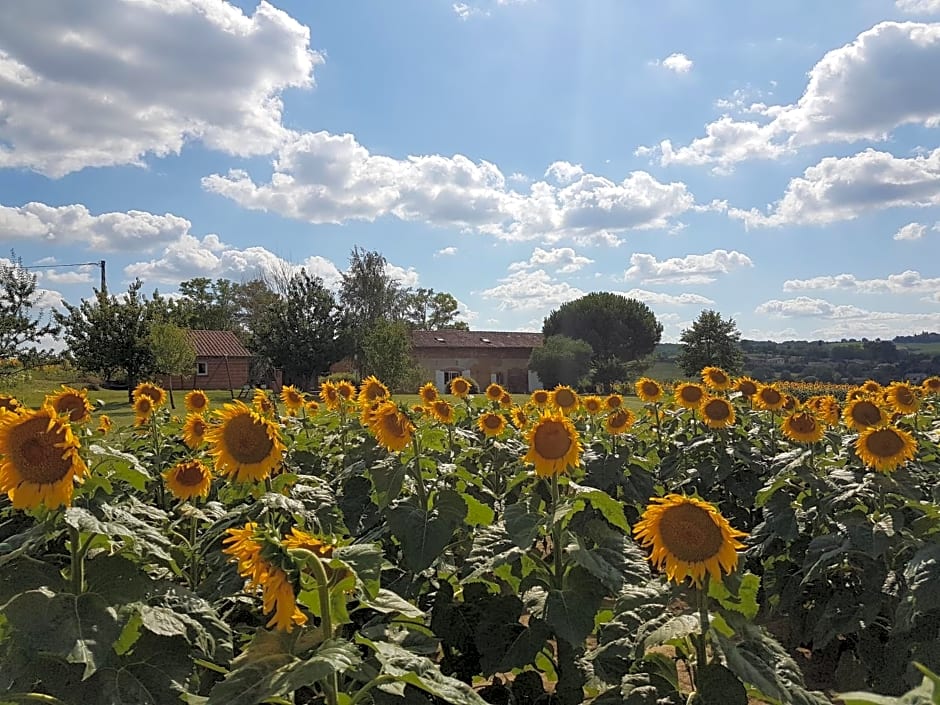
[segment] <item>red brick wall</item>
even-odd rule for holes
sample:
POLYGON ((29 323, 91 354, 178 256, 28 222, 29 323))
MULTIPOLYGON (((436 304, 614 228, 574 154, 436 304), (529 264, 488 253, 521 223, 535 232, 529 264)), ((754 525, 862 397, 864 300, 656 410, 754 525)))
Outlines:
MULTIPOLYGON (((192 375, 180 376, 176 375, 172 377, 172 385, 174 389, 230 389, 229 374, 231 378, 231 388, 237 390, 249 382, 249 374, 250 358, 229 358, 227 371, 225 358, 197 358, 197 362, 206 362, 208 375, 192 375)), ((165 386, 171 382, 165 375, 159 381, 165 386)))

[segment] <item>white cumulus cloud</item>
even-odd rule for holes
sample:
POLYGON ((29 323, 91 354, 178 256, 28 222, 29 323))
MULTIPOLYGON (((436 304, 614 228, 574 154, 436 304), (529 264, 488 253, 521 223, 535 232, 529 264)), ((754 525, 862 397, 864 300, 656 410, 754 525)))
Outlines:
POLYGON ((895 0, 896 7, 902 12, 910 14, 923 15, 936 14, 940 14, 940 0, 895 0))
POLYGON ((694 63, 688 56, 683 53, 672 53, 659 63, 665 68, 676 73, 681 74, 687 73, 692 70, 694 63))
POLYGON ((509 271, 517 271, 538 268, 553 268, 557 273, 566 274, 573 273, 594 262, 594 260, 577 254, 573 248, 568 247, 554 248, 548 251, 537 246, 528 260, 515 262, 509 265, 509 271))
POLYGON ((497 286, 481 291, 480 296, 495 301, 499 310, 518 310, 539 309, 546 310, 582 296, 586 293, 564 282, 556 281, 545 270, 537 270, 515 273, 501 280, 497 286))
POLYGON ((932 294, 940 291, 940 277, 924 277, 916 270, 907 270, 896 274, 891 274, 884 278, 860 279, 854 275, 845 273, 837 275, 813 277, 808 279, 785 280, 783 287, 784 291, 829 290, 852 292, 863 294, 932 294))
POLYGON ((893 239, 896 240, 915 240, 922 239, 926 233, 927 227, 919 223, 913 222, 903 226, 894 234, 893 239))
POLYGON ((675 257, 660 261, 654 255, 643 253, 634 253, 630 259, 630 265, 625 274, 626 279, 638 279, 644 283, 703 284, 714 282, 718 276, 730 273, 734 269, 753 266, 752 260, 745 254, 732 250, 717 249, 705 254, 691 254, 684 257, 675 257))

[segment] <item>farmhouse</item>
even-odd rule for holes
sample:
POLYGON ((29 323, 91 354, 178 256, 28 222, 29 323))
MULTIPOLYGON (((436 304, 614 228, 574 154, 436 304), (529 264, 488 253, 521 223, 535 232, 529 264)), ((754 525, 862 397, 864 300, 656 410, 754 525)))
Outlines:
POLYGON ((528 360, 533 349, 543 344, 542 333, 486 331, 437 330, 433 331, 413 331, 412 336, 413 354, 420 365, 425 369, 440 391, 446 391, 450 380, 458 376, 471 378, 482 388, 491 383, 502 384, 510 393, 526 393, 539 388, 541 383, 537 375, 528 370, 528 360))
POLYGON ((239 389, 249 383, 252 354, 242 345, 235 333, 230 331, 208 330, 187 330, 196 354, 195 370, 192 375, 175 375, 171 379, 163 378, 162 384, 171 384, 174 389, 239 389))

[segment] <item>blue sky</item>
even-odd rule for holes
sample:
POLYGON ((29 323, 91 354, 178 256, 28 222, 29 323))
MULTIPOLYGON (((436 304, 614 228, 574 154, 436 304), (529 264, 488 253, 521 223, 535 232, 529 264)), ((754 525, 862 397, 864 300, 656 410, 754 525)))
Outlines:
POLYGON ((664 324, 664 340, 675 340, 704 307, 734 318, 745 337, 763 339, 883 337, 940 328, 940 0, 876 0, 770 3, 739 1, 504 0, 351 2, 180 0, 33 0, 0 5, 0 244, 30 264, 58 265, 37 270, 47 305, 91 296, 98 270, 64 265, 106 259, 110 289, 122 290, 136 277, 165 294, 195 275, 247 280, 272 267, 304 266, 334 287, 354 245, 380 251, 403 284, 451 292, 475 330, 538 330, 550 310, 589 291, 617 291, 646 301, 664 324))

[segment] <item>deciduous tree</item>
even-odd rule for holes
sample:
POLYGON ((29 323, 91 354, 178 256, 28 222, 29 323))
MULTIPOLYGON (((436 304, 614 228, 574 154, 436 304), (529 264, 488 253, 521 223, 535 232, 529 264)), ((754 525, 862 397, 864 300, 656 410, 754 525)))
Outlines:
POLYGON ((593 351, 589 343, 562 335, 554 335, 547 338, 543 346, 534 348, 530 355, 529 368, 537 374, 543 386, 550 389, 559 384, 575 385, 590 374, 593 351))
POLYGON ((154 372, 168 376, 169 382, 169 392, 171 407, 175 409, 175 401, 173 393, 172 380, 173 375, 191 375, 195 372, 196 352, 186 331, 175 324, 162 320, 157 320, 151 324, 149 337, 154 360, 154 372))
POLYGON ((16 359, 19 363, 14 366, 0 365, 0 376, 18 373, 24 369, 40 364, 51 357, 51 352, 41 347, 44 338, 57 332, 58 328, 51 319, 44 321, 44 313, 39 309, 40 293, 37 287, 37 277, 22 266, 22 259, 12 253, 9 261, 0 259, 0 360, 16 359))
POLYGON ((732 374, 739 372, 743 364, 743 354, 740 344, 740 334, 733 319, 723 320, 718 312, 711 310, 704 310, 689 328, 682 331, 680 338, 680 350, 675 361, 687 376, 697 377, 705 366, 717 366, 732 374))

